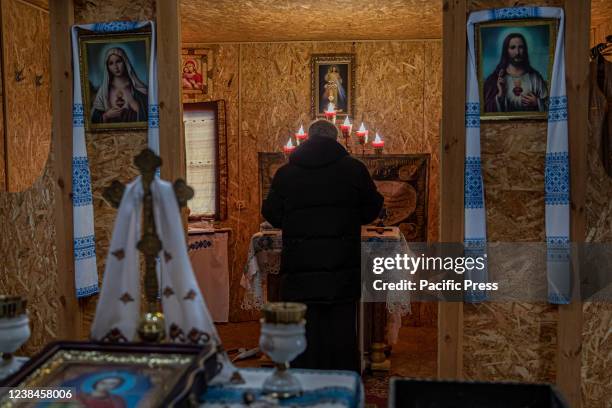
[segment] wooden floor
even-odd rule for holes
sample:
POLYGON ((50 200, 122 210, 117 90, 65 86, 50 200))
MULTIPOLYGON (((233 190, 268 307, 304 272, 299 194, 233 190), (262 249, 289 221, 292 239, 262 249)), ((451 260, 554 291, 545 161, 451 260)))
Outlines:
MULTIPOLYGON (((436 333, 436 328, 428 327, 401 327, 398 342, 394 346, 390 357, 391 361, 391 374, 408 377, 425 378, 434 377, 436 373, 436 348, 437 344, 436 333)), ((259 338, 259 322, 216 324, 225 349, 229 352, 232 357, 239 348, 250 349, 258 346, 259 338)), ((258 357, 236 362, 236 366, 258 366, 258 357)))

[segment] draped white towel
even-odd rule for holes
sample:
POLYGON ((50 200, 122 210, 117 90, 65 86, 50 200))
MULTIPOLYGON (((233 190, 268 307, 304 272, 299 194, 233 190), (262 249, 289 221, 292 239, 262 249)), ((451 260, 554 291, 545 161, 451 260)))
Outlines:
POLYGON ((159 115, 157 85, 157 70, 155 24, 151 21, 136 22, 132 21, 116 21, 110 22, 76 25, 71 28, 72 46, 73 76, 73 145, 72 166, 73 222, 76 296, 80 298, 99 293, 96 260, 93 202, 90 171, 85 139, 85 122, 82 95, 78 35, 80 29, 86 30, 97 33, 112 33, 129 32, 147 26, 151 26, 151 36, 148 87, 148 147, 159 155, 159 115))
MULTIPOLYGON (((480 104, 476 62, 474 25, 483 22, 497 20, 550 18, 558 20, 559 24, 552 73, 550 80, 550 98, 548 106, 547 147, 546 153, 545 172, 545 221, 547 248, 548 301, 552 303, 561 304, 569 303, 571 286, 570 280, 569 233, 569 201, 570 197, 567 116, 567 102, 565 78, 564 27, 564 13, 562 8, 550 7, 512 7, 477 11, 470 14, 467 23, 468 46, 465 123, 466 131, 465 188, 464 206, 465 226, 464 240, 466 252, 472 255, 481 256, 486 252, 486 216, 481 163, 480 132, 480 104)), ((479 302, 487 299, 487 293, 483 291, 475 291, 466 293, 466 302, 479 302)), ((482 282, 487 280, 487 269, 474 274, 468 274, 467 278, 482 282)))
MULTIPOLYGON (((158 278, 167 334, 171 341, 182 343, 202 343, 210 339, 220 344, 219 337, 194 275, 188 255, 184 232, 177 200, 171 184, 156 177, 151 185, 154 212, 157 233, 162 243, 158 278)), ((138 177, 126 187, 118 212, 105 269, 102 288, 91 332, 92 338, 99 341, 107 340, 109 335, 122 336, 124 341, 136 341, 140 315, 140 288, 139 255, 136 247, 141 235, 141 220, 143 192, 141 177, 138 177)), ((216 381, 227 381, 236 370, 222 352, 223 371, 216 377, 216 381)))

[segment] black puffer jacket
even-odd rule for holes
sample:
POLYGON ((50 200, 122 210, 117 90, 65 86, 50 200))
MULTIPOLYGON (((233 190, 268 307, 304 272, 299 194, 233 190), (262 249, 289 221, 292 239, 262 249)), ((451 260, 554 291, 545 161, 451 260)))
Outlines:
POLYGON ((283 243, 280 290, 282 301, 311 301, 334 302, 357 300, 360 296, 360 235, 361 225, 370 223, 379 215, 384 199, 377 190, 365 165, 348 154, 342 145, 332 139, 317 137, 306 141, 293 152, 288 163, 278 170, 273 180, 269 194, 263 204, 262 213, 266 220, 283 231, 283 243))

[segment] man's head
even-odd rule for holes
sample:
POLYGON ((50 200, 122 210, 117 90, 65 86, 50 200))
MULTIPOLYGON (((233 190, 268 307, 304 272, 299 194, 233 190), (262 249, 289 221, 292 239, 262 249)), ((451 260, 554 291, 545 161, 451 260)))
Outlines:
POLYGON ((326 120, 321 119, 313 122, 310 126, 308 132, 309 138, 328 138, 333 140, 337 140, 338 135, 338 131, 336 127, 330 122, 326 120))
POLYGON ((523 35, 519 33, 512 33, 507 35, 503 42, 502 51, 502 59, 505 60, 506 64, 511 64, 518 67, 529 67, 529 60, 527 43, 523 35))

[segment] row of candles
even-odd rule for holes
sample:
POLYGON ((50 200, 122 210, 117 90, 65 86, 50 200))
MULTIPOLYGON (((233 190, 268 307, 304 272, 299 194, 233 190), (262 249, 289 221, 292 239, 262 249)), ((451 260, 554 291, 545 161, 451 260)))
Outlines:
MULTIPOLYGON (((305 141, 308 137, 308 135, 304 130, 303 126, 301 125, 298 131, 295 133, 296 145, 294 145, 291 136, 286 145, 283 146, 283 152, 287 155, 291 154, 301 142, 305 141)), ((344 122, 340 125, 340 129, 346 147, 350 152, 349 142, 353 125, 351 123, 348 116, 346 116, 344 122)), ((369 130, 367 130, 363 122, 355 133, 358 142, 362 147, 362 153, 365 152, 365 147, 368 142, 369 130)), ((385 142, 376 131, 375 137, 371 144, 377 154, 382 154, 385 142)), ((336 123, 336 112, 332 103, 330 103, 327 110, 324 112, 325 118, 335 125, 336 123)))

